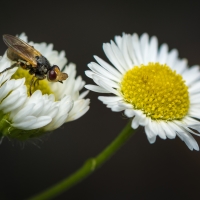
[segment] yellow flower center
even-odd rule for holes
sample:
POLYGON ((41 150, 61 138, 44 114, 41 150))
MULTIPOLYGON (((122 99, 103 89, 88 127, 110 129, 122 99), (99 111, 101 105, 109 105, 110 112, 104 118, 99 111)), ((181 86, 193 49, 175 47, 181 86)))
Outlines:
MULTIPOLYGON (((31 92, 33 93, 37 90, 39 90, 43 93, 41 94, 53 94, 53 93, 49 85, 47 80, 46 79, 37 81, 36 82, 36 78, 35 78, 31 88, 31 92)), ((19 79, 25 77, 26 81, 25 80, 25 84, 27 87, 27 93, 29 97, 30 95, 30 86, 33 75, 30 75, 28 70, 25 70, 20 67, 19 67, 17 71, 15 72, 11 78, 14 79, 19 79)))
POLYGON ((176 71, 172 71, 166 64, 162 65, 158 63, 150 63, 147 65, 136 66, 130 70, 126 72, 121 83, 121 91, 124 97, 125 101, 133 105, 134 109, 142 110, 145 114, 155 120, 178 120, 183 118, 188 112, 190 102, 189 99, 188 87, 186 86, 184 81, 181 75, 177 74, 176 71))

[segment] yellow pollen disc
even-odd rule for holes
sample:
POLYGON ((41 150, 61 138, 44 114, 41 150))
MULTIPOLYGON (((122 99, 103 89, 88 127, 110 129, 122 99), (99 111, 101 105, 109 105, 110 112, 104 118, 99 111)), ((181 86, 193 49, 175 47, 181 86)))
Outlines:
MULTIPOLYGON (((30 75, 28 70, 25 70, 19 67, 17 71, 15 72, 11 78, 14 79, 20 79, 24 77, 25 77, 25 84, 27 87, 27 92, 28 96, 30 96, 30 92, 29 94, 30 89, 30 85, 33 75, 30 75)), ((40 90, 42 93, 43 94, 53 94, 53 93, 49 85, 47 80, 45 78, 44 80, 40 80, 35 83, 35 87, 34 84, 32 86, 31 91, 33 94, 36 90, 40 90)), ((36 80, 36 79, 37 78, 33 79, 36 80)))
POLYGON ((141 65, 140 67, 136 66, 128 71, 127 71, 122 80, 121 85, 121 91, 124 97, 125 101, 133 105, 135 109, 141 110, 148 116, 155 120, 178 120, 183 118, 188 112, 190 102, 189 99, 188 87, 186 86, 184 81, 181 75, 177 74, 176 71, 172 71, 167 65, 162 65, 158 63, 150 63, 147 65, 141 65))

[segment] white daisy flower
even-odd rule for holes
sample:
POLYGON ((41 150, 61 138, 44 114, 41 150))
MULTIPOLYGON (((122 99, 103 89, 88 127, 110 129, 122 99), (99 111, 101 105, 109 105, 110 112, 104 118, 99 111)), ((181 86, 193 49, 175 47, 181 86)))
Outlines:
MULTIPOLYGON (((32 77, 27 70, 25 70, 20 67, 16 67, 10 70, 6 71, 0 75, 0 129, 1 137, 5 136, 18 139, 23 140, 39 136, 45 132, 54 130, 61 126, 66 122, 76 120, 85 114, 89 108, 89 99, 84 99, 88 92, 88 90, 80 94, 80 90, 84 87, 85 83, 79 75, 76 79, 76 68, 75 64, 66 65, 67 61, 64 51, 58 52, 53 49, 53 44, 39 43, 41 44, 30 42, 30 44, 49 60, 51 65, 55 64, 59 66, 60 70, 68 74, 69 78, 61 83, 57 82, 51 83, 46 80, 42 80, 34 87, 33 94, 30 96, 29 90, 32 77)), ((7 56, 6 52, 0 60, 0 71, 1 71, 9 67, 14 63, 7 56)), ((27 43, 27 36, 23 33, 18 37, 27 43)))
POLYGON ((162 44, 158 50, 158 39, 154 36, 150 38, 145 32, 140 38, 134 33, 133 35, 125 34, 115 37, 115 42, 111 41, 110 43, 103 44, 103 49, 112 66, 97 56, 94 57, 98 63, 92 62, 87 66, 92 70, 86 71, 86 75, 94 81, 98 85, 85 85, 87 89, 100 93, 111 93, 115 96, 99 96, 98 98, 110 109, 115 112, 123 111, 127 117, 132 118, 132 128, 135 129, 140 125, 144 127, 147 137, 150 143, 154 143, 157 135, 163 139, 169 138, 172 139, 178 135, 186 144, 192 150, 199 150, 199 146, 191 134, 198 135, 196 131, 200 131, 200 77, 199 66, 196 65, 189 68, 187 64, 187 60, 178 58, 178 52, 175 48, 169 52, 167 44, 162 44))

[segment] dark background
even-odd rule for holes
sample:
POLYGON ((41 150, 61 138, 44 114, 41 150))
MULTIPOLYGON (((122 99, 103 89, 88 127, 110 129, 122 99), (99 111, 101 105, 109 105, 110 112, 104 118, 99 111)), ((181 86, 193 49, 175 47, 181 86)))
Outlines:
MULTIPOLYGON (((200 64, 200 14, 198 5, 191 2, 179 4, 175 3, 155 1, 124 1, 78 2, 74 0, 62 2, 57 0, 53 3, 40 1, 1 1, 0 18, 0 35, 7 33, 14 35, 24 32, 28 35, 29 39, 35 42, 52 42, 56 50, 65 50, 69 62, 77 63, 78 72, 88 84, 93 82, 83 74, 89 62, 94 61, 93 55, 97 55, 106 60, 102 48, 102 44, 111 40, 116 35, 120 35, 124 32, 129 33, 137 32, 140 36, 143 32, 158 36, 159 44, 166 42, 170 48, 178 48, 181 57, 189 59, 189 65, 200 64)), ((78 120, 67 124, 42 139, 24 143, 4 140, 0 147, 0 199, 24 199, 47 188, 63 179, 80 167, 86 159, 96 155, 104 149, 118 134, 127 122, 121 113, 113 113, 97 100, 98 94, 91 92, 88 96, 91 100, 91 108, 88 113, 78 120), (39 147, 32 144, 36 143, 39 147)), ((158 138, 155 144, 149 144, 143 129, 140 129, 107 163, 85 180, 55 199, 85 199, 89 200, 134 199, 200 199, 200 153, 195 151, 191 152, 179 138, 172 140, 162 140, 158 138)), ((2 55, 7 47, 0 40, 0 54, 2 55)), ((195 137, 200 145, 200 138, 195 137)))

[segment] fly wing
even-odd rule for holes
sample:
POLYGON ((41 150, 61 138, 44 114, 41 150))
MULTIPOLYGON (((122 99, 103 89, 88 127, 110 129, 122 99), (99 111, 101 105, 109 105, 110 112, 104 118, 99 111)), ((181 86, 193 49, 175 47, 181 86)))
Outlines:
POLYGON ((20 57, 31 64, 33 68, 37 66, 36 58, 35 57, 37 56, 41 56, 41 53, 36 50, 36 49, 17 37, 11 35, 5 34, 7 35, 3 35, 3 39, 6 45, 15 53, 20 57))

